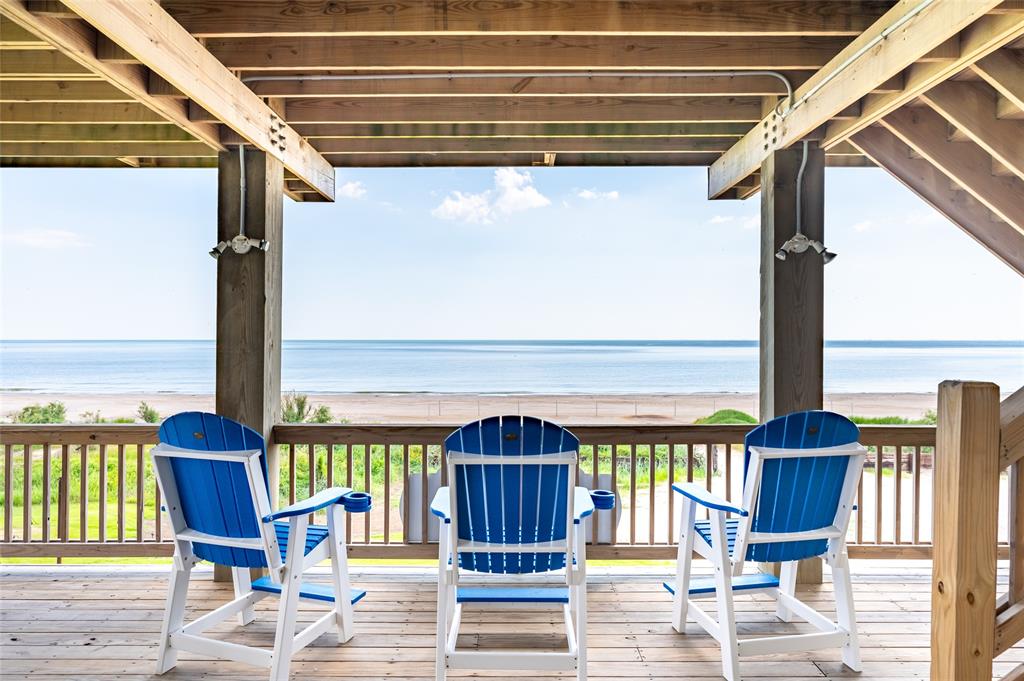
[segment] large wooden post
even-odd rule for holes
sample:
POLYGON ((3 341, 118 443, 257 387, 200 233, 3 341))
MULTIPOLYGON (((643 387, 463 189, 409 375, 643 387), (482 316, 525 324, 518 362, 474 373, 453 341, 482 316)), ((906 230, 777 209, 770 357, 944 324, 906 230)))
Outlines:
MULTIPOLYGON (((813 250, 788 254, 784 261, 774 257, 781 246, 796 233, 797 178, 803 156, 802 144, 792 148, 775 152, 764 161, 761 172, 760 373, 759 415, 762 422, 795 411, 823 408, 823 258, 813 250)), ((808 149, 801 190, 801 221, 803 233, 811 239, 824 241, 824 151, 812 142, 808 149)), ((802 583, 822 583, 822 568, 820 559, 810 559, 799 564, 798 581, 802 583)), ((762 566, 768 571, 778 571, 777 566, 762 566)))
POLYGON ((999 388, 992 383, 945 381, 939 387, 934 482, 934 534, 932 594, 931 679, 992 679, 993 661, 999 483, 999 388))
MULTIPOLYGON (((280 417, 283 169, 279 161, 263 152, 248 147, 244 153, 245 191, 245 230, 247 236, 268 241, 270 249, 265 252, 255 249, 240 255, 227 248, 217 261, 216 386, 216 411, 260 431, 269 443, 272 427, 280 417)), ((218 240, 229 240, 239 233, 241 190, 239 151, 235 148, 218 155, 218 240)), ((272 503, 276 501, 279 473, 277 447, 268 444, 268 466, 272 503)), ((215 579, 230 579, 230 570, 216 570, 215 579)))

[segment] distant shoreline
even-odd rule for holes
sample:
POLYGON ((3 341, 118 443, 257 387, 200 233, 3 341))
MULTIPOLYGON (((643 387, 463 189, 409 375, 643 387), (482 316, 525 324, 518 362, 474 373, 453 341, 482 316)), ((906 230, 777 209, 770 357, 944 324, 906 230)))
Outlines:
MULTIPOLYGON (((358 424, 399 424, 462 423, 485 415, 525 413, 558 420, 566 424, 685 424, 723 409, 737 409, 758 417, 756 393, 706 392, 702 393, 557 394, 401 393, 335 393, 309 392, 310 404, 328 406, 335 418, 358 424)), ((0 417, 7 421, 12 413, 27 405, 57 401, 65 403, 69 422, 81 421, 80 414, 98 411, 105 418, 133 417, 142 400, 165 416, 178 411, 215 409, 213 394, 150 392, 95 393, 37 392, 0 390, 0 417)), ((823 407, 847 415, 919 418, 936 407, 936 393, 826 393, 823 407)))

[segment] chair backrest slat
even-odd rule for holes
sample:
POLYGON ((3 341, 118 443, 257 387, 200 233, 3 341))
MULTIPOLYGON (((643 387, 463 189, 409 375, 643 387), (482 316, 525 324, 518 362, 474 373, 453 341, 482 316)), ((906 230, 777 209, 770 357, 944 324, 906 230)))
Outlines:
MULTIPOLYGON (((251 492, 245 463, 240 462, 196 459, 173 457, 170 462, 185 521, 190 529, 220 537, 251 538, 261 537, 261 521, 251 492)), ((160 442, 185 449, 213 452, 259 450, 264 483, 268 485, 264 439, 254 430, 225 417, 202 412, 183 412, 170 417, 162 423, 158 434, 160 442)), ((198 557, 218 564, 242 567, 268 567, 264 551, 194 543, 193 550, 198 557)))
MULTIPOLYGON (((527 464, 520 461, 513 464, 453 464, 452 494, 458 539, 493 543, 514 544, 565 540, 568 514, 568 499, 572 470, 567 463, 527 464)), ((537 418, 522 416, 500 416, 480 420, 466 425, 453 432, 445 441, 446 451, 497 456, 524 457, 563 452, 578 452, 579 440, 565 429, 537 418)), ((565 553, 504 552, 500 553, 460 553, 460 568, 476 571, 507 574, 539 572, 561 569, 565 564, 565 553)))
MULTIPOLYGON (((789 458, 766 459, 762 463, 760 482, 755 508, 749 520, 750 531, 758 533, 797 532, 820 529, 830 526, 836 518, 849 465, 854 456, 798 456, 789 458)), ((839 414, 816 410, 793 413, 774 419, 753 429, 745 438, 745 476, 750 473, 750 446, 793 449, 814 449, 856 443, 859 438, 859 430, 853 422, 839 414)), ((764 562, 788 561, 820 555, 826 551, 828 540, 819 540, 754 544, 747 549, 746 559, 764 562)))

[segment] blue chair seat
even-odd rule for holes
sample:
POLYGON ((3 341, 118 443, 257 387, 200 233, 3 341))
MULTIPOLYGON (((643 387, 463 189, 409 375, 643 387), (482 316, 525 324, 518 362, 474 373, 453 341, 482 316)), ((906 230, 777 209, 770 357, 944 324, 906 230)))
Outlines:
POLYGON ((462 603, 569 603, 568 587, 458 587, 457 592, 457 602, 462 603))
MULTIPOLYGON (((328 538, 328 528, 325 526, 313 525, 309 525, 307 531, 306 538, 306 542, 303 555, 308 555, 321 543, 328 538)), ((274 524, 281 555, 282 561, 287 561, 287 549, 290 531, 290 527, 288 521, 276 521, 274 524)))
MULTIPOLYGON (((739 519, 726 519, 727 547, 730 554, 732 554, 736 539, 738 529, 739 519)), ((699 535, 707 541, 709 545, 713 546, 713 532, 710 520, 699 520, 695 522, 695 528, 699 535)))
MULTIPOLYGON (((779 579, 772 574, 759 573, 732 577, 732 592, 740 592, 775 588, 779 587, 779 579)), ((704 595, 714 593, 716 589, 714 578, 691 578, 689 592, 690 596, 704 595)), ((664 581, 663 586, 671 595, 675 595, 675 585, 664 581)))

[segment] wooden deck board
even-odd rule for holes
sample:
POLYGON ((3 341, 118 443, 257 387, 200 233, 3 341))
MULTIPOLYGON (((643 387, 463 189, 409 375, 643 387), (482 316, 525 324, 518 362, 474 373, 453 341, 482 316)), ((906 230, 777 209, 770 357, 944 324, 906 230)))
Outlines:
MULTIPOLYGON (((65 568, 0 567, 0 678, 130 681, 152 678, 166 585, 164 570, 142 567, 65 568)), ((613 679, 683 680, 720 678, 720 654, 716 643, 691 623, 688 637, 674 633, 669 623, 670 601, 660 584, 666 575, 599 569, 589 577, 589 672, 594 681, 613 679)), ((353 582, 370 593, 356 608, 357 637, 342 647, 326 634, 295 658, 293 678, 426 680, 433 677, 435 585, 429 573, 408 568, 354 569, 353 582)), ((890 681, 928 678, 930 585, 927 572, 893 570, 889 575, 872 572, 854 575, 865 670, 857 676, 842 666, 838 649, 744 659, 744 679, 861 679, 865 681, 890 681)), ((465 613, 459 647, 556 648, 564 644, 558 613, 475 610, 465 613)), ((807 631, 808 625, 778 623, 772 603, 765 596, 746 596, 737 600, 741 636, 807 631)), ((262 678, 260 670, 182 652, 178 668, 161 678, 226 680, 262 678)), ((276 601, 268 598, 257 605, 257 621, 242 629, 233 620, 214 629, 213 634, 247 645, 272 645, 276 601)), ((230 597, 230 586, 212 582, 210 572, 199 572, 190 591, 189 618, 230 597)), ((825 612, 831 611, 831 583, 801 589, 800 596, 825 612)), ((1024 645, 1018 645, 996 660, 996 674, 1003 675, 1024 660, 1024 645)), ((450 677, 521 678, 494 672, 452 672, 450 677)), ((311 622, 323 608, 302 606, 299 622, 311 622)), ((538 677, 573 678, 569 675, 537 673, 538 677)), ((325 573, 316 575, 316 581, 327 581, 325 573)))

